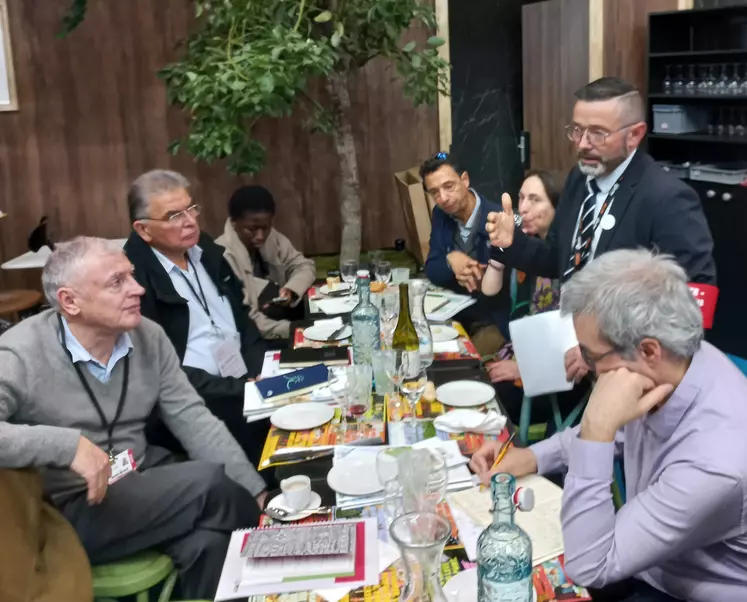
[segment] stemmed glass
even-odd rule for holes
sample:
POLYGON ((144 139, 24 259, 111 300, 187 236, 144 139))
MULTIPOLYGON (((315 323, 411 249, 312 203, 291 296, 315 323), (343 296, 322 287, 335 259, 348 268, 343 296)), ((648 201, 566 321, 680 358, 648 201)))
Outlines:
POLYGON ((673 84, 673 91, 675 95, 683 95, 685 82, 684 83, 683 69, 683 65, 676 65, 676 75, 673 84))
POLYGON ((372 402, 372 368, 370 364, 348 366, 350 379, 352 374, 353 385, 348 401, 347 408, 348 414, 352 416, 356 419, 356 432, 358 438, 365 438, 361 428, 361 421, 364 415, 370 410, 372 402))
POLYGON ((747 96, 747 64, 745 64, 744 75, 744 76, 741 80, 740 86, 739 88, 739 92, 738 92, 740 96, 747 96))
POLYGON ((329 387, 333 400, 339 405, 341 413, 340 420, 337 431, 337 437, 339 441, 344 441, 347 430, 347 408, 348 400, 352 392, 352 383, 349 377, 350 366, 334 366, 328 368, 328 373, 330 382, 329 387))
POLYGON ((739 64, 734 62, 733 67, 732 76, 728 83, 728 94, 732 96, 737 96, 739 94, 741 83, 738 72, 739 64))
POLYGON ((349 285, 349 290, 352 294, 356 280, 358 268, 358 261, 353 259, 344 261, 341 265, 341 276, 343 281, 349 285))
POLYGON ((408 422, 414 422, 416 411, 416 407, 424 392, 427 381, 427 377, 425 368, 421 366, 419 360, 415 366, 408 362, 402 362, 399 371, 399 388, 402 395, 407 399, 409 408, 409 418, 408 422))
POLYGON ((702 96, 708 96, 709 90, 708 69, 706 65, 699 65, 699 76, 697 84, 697 95, 702 96))
POLYGON ((721 75, 716 84, 716 94, 722 96, 728 94, 728 88, 729 80, 727 74, 727 64, 723 63, 721 66, 721 75))
POLYGON ((685 86, 685 94, 689 96, 695 96, 697 88, 697 84, 695 76, 695 66, 691 64, 688 68, 688 75, 685 86))
POLYGON ((375 266, 375 276, 377 281, 386 283, 387 284, 391 281, 392 264, 388 261, 379 261, 375 266))
POLYGON ((717 93, 716 86, 715 65, 709 65, 709 70, 707 90, 708 95, 714 95, 717 93))

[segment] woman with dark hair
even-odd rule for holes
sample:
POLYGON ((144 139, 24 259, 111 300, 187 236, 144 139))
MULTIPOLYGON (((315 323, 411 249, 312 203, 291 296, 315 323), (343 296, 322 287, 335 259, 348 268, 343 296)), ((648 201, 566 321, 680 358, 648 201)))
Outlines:
MULTIPOLYGON (((518 212, 522 219, 521 226, 524 233, 544 239, 548 236, 562 188, 556 175, 546 170, 531 170, 526 176, 519 193, 518 212)), ((515 320, 523 317, 557 309, 560 296, 560 284, 558 280, 534 276, 512 269, 509 280, 511 304, 509 320, 515 320)), ((518 425, 519 421, 523 394, 518 366, 514 356, 511 343, 507 342, 495 356, 495 360, 486 364, 491 380, 494 384, 498 396, 512 420, 518 425)), ((487 295, 496 295, 502 289, 504 265, 492 259, 487 270, 498 272, 491 279, 487 273, 483 283, 483 293, 487 295), (489 282, 497 283, 491 288, 489 282)))

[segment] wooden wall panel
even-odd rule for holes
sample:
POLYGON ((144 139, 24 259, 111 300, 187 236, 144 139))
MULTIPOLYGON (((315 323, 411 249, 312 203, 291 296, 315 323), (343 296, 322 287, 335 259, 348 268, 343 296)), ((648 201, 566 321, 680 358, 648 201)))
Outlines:
POLYGON ((523 66, 524 128, 531 135, 531 167, 536 168, 554 169, 565 173, 574 165, 575 154, 572 144, 567 140, 563 129, 571 118, 574 92, 588 81, 589 57, 589 0, 553 0, 523 6, 522 22, 523 66))
MULTIPOLYGON (((88 19, 68 40, 55 38, 66 4, 9 0, 8 4, 20 111, 0 114, 0 208, 11 215, 0 222, 0 263, 26 251, 26 237, 42 215, 49 215, 52 231, 63 239, 80 233, 120 238, 129 232, 125 196, 129 182, 142 172, 157 167, 176 169, 192 180, 194 197, 204 206, 203 227, 214 236, 222 231, 227 200, 233 188, 250 179, 231 176, 222 165, 198 164, 185 155, 172 157, 165 152, 169 142, 185 131, 185 115, 166 105, 164 84, 155 76, 158 69, 177 56, 175 46, 187 33, 194 4, 188 0, 91 1, 88 19)), ((364 248, 387 246, 405 234, 393 173, 417 164, 438 149, 438 123, 436 106, 415 109, 403 95, 392 68, 384 61, 373 61, 355 77, 351 91, 363 193, 364 248)), ((254 180, 271 188, 278 203, 278 226, 306 253, 334 252, 339 249, 338 168, 331 139, 304 131, 299 118, 279 121, 269 120, 259 125, 258 136, 268 146, 267 168, 254 180)), ((0 271, 0 287, 37 286, 39 273, 0 271)), ((412 36, 423 41, 428 34, 417 30, 412 36)))
POLYGON ((679 8, 680 0, 604 0, 604 74, 610 76, 619 76, 629 81, 646 93, 646 76, 645 65, 648 47, 648 13, 675 10, 679 8))

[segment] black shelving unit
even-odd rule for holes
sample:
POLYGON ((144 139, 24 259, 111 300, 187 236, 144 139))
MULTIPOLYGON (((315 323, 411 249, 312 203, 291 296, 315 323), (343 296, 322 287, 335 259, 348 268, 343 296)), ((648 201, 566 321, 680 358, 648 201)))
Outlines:
POLYGON ((649 136, 647 140, 648 152, 658 161, 680 175, 699 194, 714 240, 714 251, 720 292, 713 329, 707 333, 708 340, 727 353, 747 358, 747 259, 747 181, 737 185, 699 180, 695 169, 688 170, 687 166, 712 165, 738 167, 741 162, 747 166, 747 5, 724 8, 655 13, 649 16, 649 50, 647 63, 649 136), (686 114, 688 123, 684 133, 665 133, 661 127, 666 111, 676 111, 671 123, 676 124, 679 115, 686 114), (682 76, 682 86, 675 80, 682 76), (692 76, 695 86, 689 85, 692 76))

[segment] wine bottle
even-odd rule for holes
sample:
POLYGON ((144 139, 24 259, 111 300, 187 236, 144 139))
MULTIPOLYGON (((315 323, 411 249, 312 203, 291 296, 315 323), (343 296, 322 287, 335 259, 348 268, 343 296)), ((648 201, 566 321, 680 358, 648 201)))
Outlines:
POLYGON ((405 365, 419 368, 420 362, 420 340, 411 318, 409 299, 409 288, 407 283, 400 283, 399 287, 400 307, 398 319, 393 335, 392 342, 392 349, 397 352, 401 352, 402 357, 401 362, 405 365))

